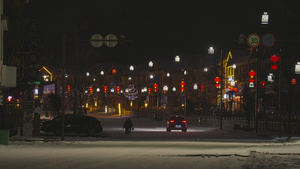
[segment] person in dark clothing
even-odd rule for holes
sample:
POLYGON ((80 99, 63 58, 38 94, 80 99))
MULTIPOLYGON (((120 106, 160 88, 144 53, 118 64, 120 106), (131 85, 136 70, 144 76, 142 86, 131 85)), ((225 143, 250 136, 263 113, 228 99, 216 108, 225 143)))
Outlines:
POLYGON ((127 118, 124 123, 123 126, 124 129, 125 127, 125 134, 127 135, 131 133, 131 130, 133 126, 133 124, 130 118, 127 118))

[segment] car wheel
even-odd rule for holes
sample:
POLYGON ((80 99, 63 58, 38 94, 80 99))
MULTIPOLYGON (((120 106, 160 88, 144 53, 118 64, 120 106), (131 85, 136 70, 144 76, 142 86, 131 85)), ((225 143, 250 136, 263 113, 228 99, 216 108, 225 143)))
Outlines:
POLYGON ((87 131, 87 134, 90 136, 94 136, 95 134, 95 129, 91 128, 90 127, 87 131))
POLYGON ((167 128, 167 132, 170 132, 172 130, 169 128, 167 128))
POLYGON ((187 129, 183 129, 182 132, 187 132, 187 129))

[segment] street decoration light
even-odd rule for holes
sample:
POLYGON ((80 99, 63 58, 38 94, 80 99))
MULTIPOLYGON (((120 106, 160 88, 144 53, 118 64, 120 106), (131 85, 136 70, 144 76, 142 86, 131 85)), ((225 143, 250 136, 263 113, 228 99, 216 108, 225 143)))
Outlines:
POLYGON ((158 89, 158 84, 156 83, 153 84, 154 92, 156 93, 158 89))
POLYGON ((90 94, 93 94, 93 88, 91 87, 89 87, 90 94))
POLYGON ((185 82, 183 81, 181 81, 180 86, 182 87, 180 87, 182 94, 184 92, 185 88, 185 82))
POLYGON ((163 88, 163 92, 166 93, 168 90, 168 88, 166 84, 163 88))
POLYGON ((278 62, 280 58, 279 57, 278 55, 272 55, 270 58, 270 60, 274 63, 271 67, 274 71, 278 69, 278 65, 277 67, 276 62, 278 62))
POLYGON ((221 87, 220 86, 219 81, 220 83, 220 79, 221 78, 217 77, 214 79, 216 83, 215 86, 217 88, 221 87))
POLYGON ((250 81, 249 86, 251 88, 255 87, 254 86, 254 81, 256 81, 252 78, 256 75, 255 71, 251 70, 250 70, 248 74, 250 77, 249 83, 250 81))
POLYGON ((201 85, 201 91, 204 91, 205 85, 201 85))
POLYGON ((116 88, 118 95, 120 92, 120 87, 118 85, 116 88))
POLYGON ((296 79, 295 78, 291 80, 291 85, 296 85, 296 79))
POLYGON ((265 81, 261 81, 260 84, 261 84, 261 88, 263 88, 264 90, 266 82, 265 81))

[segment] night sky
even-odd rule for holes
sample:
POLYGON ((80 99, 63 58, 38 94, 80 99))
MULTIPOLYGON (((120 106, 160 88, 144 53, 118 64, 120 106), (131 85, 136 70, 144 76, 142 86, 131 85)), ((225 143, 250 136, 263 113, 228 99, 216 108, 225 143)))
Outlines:
POLYGON ((112 63, 146 64, 150 60, 173 60, 176 55, 187 56, 201 56, 205 55, 209 46, 212 45, 218 48, 225 48, 229 49, 237 46, 237 41, 239 34, 243 34, 247 36, 252 33, 257 33, 262 35, 264 33, 272 33, 276 36, 278 33, 278 26, 280 23, 280 16, 282 7, 293 12, 298 10, 296 1, 267 0, 241 1, 209 0, 211 1, 189 0, 79 0, 30 0, 29 9, 29 20, 38 23, 41 28, 39 34, 41 38, 41 46, 43 53, 43 60, 50 64, 55 64, 60 63, 62 52, 62 45, 61 40, 64 33, 66 34, 68 39, 67 48, 67 56, 70 64, 76 54, 76 50, 81 64, 112 63), (133 42, 122 44, 118 44, 115 48, 110 48, 104 45, 99 48, 92 47, 89 41, 90 37, 95 33, 100 34, 104 37, 108 34, 115 34, 118 38, 123 35, 128 40, 132 40, 133 42), (268 11, 270 15, 270 23, 267 27, 260 24, 261 15, 264 11, 268 11))

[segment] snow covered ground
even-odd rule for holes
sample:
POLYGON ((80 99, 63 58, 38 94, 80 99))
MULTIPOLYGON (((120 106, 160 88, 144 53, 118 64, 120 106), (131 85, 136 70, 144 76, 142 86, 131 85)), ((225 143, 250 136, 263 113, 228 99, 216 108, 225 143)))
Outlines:
POLYGON ((300 169, 300 140, 293 140, 290 142, 277 141, 273 142, 223 142, 213 141, 209 142, 193 141, 63 141, 65 142, 57 141, 48 142, 40 141, 30 141, 32 142, 18 141, 10 142, 9 146, 0 145, 0 169, 89 169, 128 169, 136 168, 141 169, 166 169, 170 168, 175 169, 192 169, 196 168, 223 169, 281 169, 300 169))

